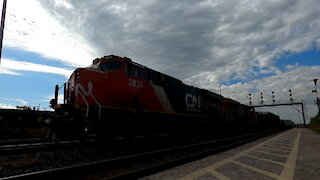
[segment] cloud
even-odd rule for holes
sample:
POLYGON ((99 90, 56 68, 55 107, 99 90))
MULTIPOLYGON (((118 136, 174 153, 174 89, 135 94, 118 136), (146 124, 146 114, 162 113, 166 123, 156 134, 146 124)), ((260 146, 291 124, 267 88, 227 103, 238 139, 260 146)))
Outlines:
POLYGON ((2 68, 0 68, 0 74, 5 74, 18 76, 22 75, 22 74, 12 71, 8 69, 2 68))
POLYGON ((9 104, 4 104, 0 103, 0 108, 3 109, 16 109, 16 106, 13 106, 9 104))
POLYGON ((73 6, 67 2, 63 0, 55 0, 55 6, 59 6, 63 8, 69 9, 73 9, 73 6))
POLYGON ((4 74, 17 75, 22 75, 22 74, 15 71, 29 71, 45 73, 57 74, 62 75, 68 78, 71 74, 72 74, 73 70, 55 67, 44 65, 26 62, 21 61, 17 61, 8 59, 2 59, 1 69, 0 73, 4 74))
POLYGON ((216 1, 212 0, 200 1, 129 1, 87 1, 63 0, 74 9, 63 7, 50 0, 43 0, 39 3, 65 27, 80 34, 90 43, 99 54, 116 54, 129 57, 141 63, 184 80, 199 77, 205 77, 215 83, 235 80, 252 78, 260 74, 262 70, 274 72, 278 70, 274 66, 275 60, 287 53, 298 53, 314 47, 319 48, 319 33, 320 27, 319 18, 320 12, 316 6, 317 0, 307 0, 257 1, 253 0, 245 1, 232 0, 228 1, 216 1))
MULTIPOLYGON (((15 0, 10 0, 7 5, 7 10, 4 35, 4 40, 3 42, 4 46, 19 48, 28 51, 34 52, 40 54, 44 57, 56 59, 68 64, 75 66, 88 66, 95 57, 95 52, 90 45, 81 35, 72 32, 62 26, 44 10, 36 0, 25 1, 15 0)), ((54 1, 58 7, 69 9, 71 9, 71 5, 61 0, 59 1, 54 1)))
MULTIPOLYGON (((244 83, 239 83, 228 85, 221 85, 222 95, 236 100, 242 102, 240 103, 249 104, 249 93, 253 94, 252 95, 252 99, 253 103, 259 103, 260 99, 260 91, 263 95, 264 102, 272 102, 272 91, 274 91, 276 101, 284 100, 289 101, 290 98, 289 93, 289 89, 292 90, 293 98, 295 100, 304 102, 307 114, 307 121, 309 117, 315 116, 317 112, 317 108, 314 102, 316 95, 311 92, 315 87, 312 81, 313 77, 320 77, 320 66, 293 66, 284 71, 274 75, 254 80, 244 83)), ((203 81, 195 83, 197 86, 204 87, 211 90, 215 92, 219 92, 219 87, 216 85, 209 82, 204 82, 203 81)), ((296 112, 291 107, 288 109, 281 107, 281 113, 279 110, 275 113, 281 114, 282 118, 292 119, 292 112, 296 112)), ((267 111, 277 111, 271 108, 258 108, 267 111)))
POLYGON ((28 104, 28 102, 22 99, 10 99, 11 101, 15 101, 19 103, 24 105, 28 104))
POLYGON ((23 99, 13 98, 0 98, 5 101, 10 101, 8 102, 12 101, 16 102, 22 105, 26 105, 29 103, 23 99))

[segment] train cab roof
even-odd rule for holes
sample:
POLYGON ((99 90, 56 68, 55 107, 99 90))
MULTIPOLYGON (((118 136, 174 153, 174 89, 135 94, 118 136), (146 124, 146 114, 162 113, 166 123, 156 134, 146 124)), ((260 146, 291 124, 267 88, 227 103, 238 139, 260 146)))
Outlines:
POLYGON ((112 71, 117 70, 121 68, 121 61, 122 61, 120 57, 112 55, 108 55, 110 56, 102 56, 104 57, 94 59, 91 65, 88 67, 86 68, 88 69, 100 71, 112 71))
POLYGON ((93 69, 98 70, 100 65, 103 64, 108 64, 118 62, 124 62, 129 63, 142 68, 146 68, 146 67, 140 64, 134 62, 129 58, 125 57, 121 57, 114 55, 109 55, 107 56, 102 56, 104 57, 94 59, 92 63, 89 67, 86 68, 91 69, 93 69))

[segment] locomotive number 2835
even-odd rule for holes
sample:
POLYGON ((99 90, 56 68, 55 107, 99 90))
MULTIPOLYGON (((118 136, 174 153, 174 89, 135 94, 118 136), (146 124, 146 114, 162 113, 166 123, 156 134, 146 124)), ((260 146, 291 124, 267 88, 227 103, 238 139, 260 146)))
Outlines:
POLYGON ((138 88, 143 88, 143 82, 142 81, 138 81, 130 78, 128 84, 128 86, 138 88))

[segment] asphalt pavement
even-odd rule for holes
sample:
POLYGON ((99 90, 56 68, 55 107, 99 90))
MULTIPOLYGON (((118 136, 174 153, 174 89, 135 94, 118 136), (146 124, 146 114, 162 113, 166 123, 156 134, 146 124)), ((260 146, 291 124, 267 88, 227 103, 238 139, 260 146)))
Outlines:
POLYGON ((270 180, 274 179, 285 180, 316 180, 320 179, 320 134, 304 128, 296 128, 275 135, 252 142, 225 152, 219 153, 215 155, 180 166, 143 178, 145 180, 166 179, 195 180, 215 180, 219 179, 224 180, 270 180))

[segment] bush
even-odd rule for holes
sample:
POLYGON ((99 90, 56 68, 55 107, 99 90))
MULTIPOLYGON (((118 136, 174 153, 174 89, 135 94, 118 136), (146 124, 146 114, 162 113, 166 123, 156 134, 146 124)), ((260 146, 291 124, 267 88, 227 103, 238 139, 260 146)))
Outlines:
POLYGON ((320 116, 318 115, 312 118, 311 119, 309 126, 309 128, 316 131, 320 133, 320 116))

